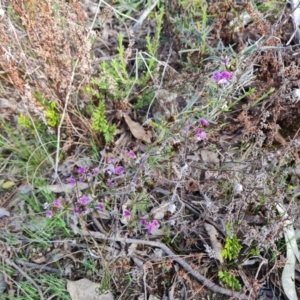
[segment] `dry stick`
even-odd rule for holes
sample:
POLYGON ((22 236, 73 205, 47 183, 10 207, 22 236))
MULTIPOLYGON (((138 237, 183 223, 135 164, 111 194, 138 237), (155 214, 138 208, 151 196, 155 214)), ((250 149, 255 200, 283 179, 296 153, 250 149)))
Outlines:
POLYGON ((164 244, 159 242, 147 241, 143 240, 133 239, 118 237, 108 237, 103 234, 99 232, 94 232, 90 231, 88 232, 84 230, 78 230, 77 232, 83 235, 90 235, 96 239, 111 240, 120 242, 140 244, 146 245, 159 248, 163 250, 166 254, 180 265, 199 282, 205 286, 212 291, 218 293, 226 295, 235 297, 242 300, 248 300, 248 298, 245 294, 237 292, 227 289, 221 287, 215 284, 210 280, 203 276, 195 270, 192 269, 190 265, 181 258, 176 255, 164 244))
POLYGON ((3 259, 6 264, 13 267, 15 269, 27 279, 37 290, 39 294, 41 300, 44 300, 44 296, 43 296, 42 292, 39 287, 35 282, 35 281, 28 276, 23 270, 12 261, 8 258, 0 254, 0 258, 3 259))
POLYGON ((20 260, 16 260, 15 262, 16 264, 24 266, 29 268, 36 269, 43 271, 45 271, 59 274, 63 274, 63 271, 55 268, 48 267, 44 265, 40 265, 35 263, 32 263, 20 260))

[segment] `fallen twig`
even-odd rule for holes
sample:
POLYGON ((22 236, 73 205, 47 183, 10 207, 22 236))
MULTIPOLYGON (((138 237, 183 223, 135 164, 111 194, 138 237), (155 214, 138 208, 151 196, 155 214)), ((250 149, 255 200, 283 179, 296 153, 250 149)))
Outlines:
POLYGON ((242 300, 248 300, 248 297, 244 294, 220 287, 196 271, 192 269, 192 267, 181 258, 173 253, 165 244, 158 242, 142 240, 125 238, 119 237, 109 237, 99 232, 81 230, 76 231, 84 236, 91 235, 94 239, 111 240, 121 242, 130 243, 141 244, 159 248, 163 250, 166 254, 180 265, 199 282, 212 291, 218 293, 230 296, 235 297, 242 300))
POLYGON ((59 274, 63 274, 63 271, 58 269, 53 268, 45 266, 46 265, 41 265, 24 261, 20 260, 15 261, 15 263, 19 265, 20 265, 33 269, 38 269, 38 270, 50 272, 59 274))

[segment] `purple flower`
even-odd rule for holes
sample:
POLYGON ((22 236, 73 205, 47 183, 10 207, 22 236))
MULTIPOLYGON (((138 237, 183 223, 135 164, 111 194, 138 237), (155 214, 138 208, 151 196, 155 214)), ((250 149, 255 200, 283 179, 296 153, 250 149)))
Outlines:
POLYGON ((89 212, 88 208, 84 207, 84 208, 75 207, 73 210, 74 214, 77 215, 87 214, 89 212))
POLYGON ((158 221, 157 220, 153 220, 152 223, 153 226, 155 227, 159 227, 160 225, 158 221))
POLYGON ((198 128, 196 129, 197 133, 197 139, 201 141, 202 140, 206 139, 206 133, 204 132, 203 131, 201 128, 198 128))
POLYGON ((84 182, 85 180, 85 178, 83 177, 79 177, 78 181, 80 182, 84 182))
POLYGON ((228 83, 232 78, 232 74, 230 72, 226 71, 221 72, 215 71, 217 72, 214 72, 211 78, 211 79, 215 81, 219 84, 224 85, 228 83))
POLYGON ((98 203, 97 208, 102 211, 103 209, 104 211, 104 204, 102 203, 98 203))
POLYGON ((107 160, 108 164, 114 163, 115 161, 115 159, 111 157, 108 157, 107 160))
POLYGON ((73 177, 69 177, 67 180, 69 184, 71 184, 73 187, 76 183, 76 181, 73 177))
POLYGON ((46 213, 46 217, 48 218, 52 218, 53 216, 53 212, 49 210, 47 210, 46 213))
POLYGON ((136 157, 136 153, 135 155, 134 151, 131 150, 128 152, 128 156, 131 158, 135 159, 136 157))
POLYGON ((115 174, 120 175, 122 175, 124 172, 124 168, 121 166, 117 166, 115 169, 115 174))
POLYGON ((87 168, 86 166, 83 166, 79 168, 77 172, 77 173, 82 175, 83 174, 86 172, 87 168))
POLYGON ((99 169, 98 168, 94 168, 92 171, 93 176, 94 175, 98 175, 99 173, 99 169))
POLYGON ((131 212, 129 210, 125 209, 123 213, 123 216, 126 217, 130 217, 131 216, 131 212))
POLYGON ((156 220, 154 220, 148 224, 147 228, 150 233, 152 233, 152 232, 155 228, 159 228, 160 226, 159 222, 156 220))
POLYGON ((228 81, 230 81, 232 78, 232 74, 231 73, 227 71, 223 71, 221 74, 221 79, 228 81))
POLYGON ((134 177, 133 180, 134 184, 136 184, 136 186, 139 182, 139 178, 138 177, 134 177))
POLYGON ((112 187, 114 184, 113 180, 108 180, 107 185, 107 186, 112 187))
POLYGON ((61 201, 60 203, 60 199, 56 199, 55 201, 54 199, 53 205, 54 207, 61 208, 62 206, 61 201))
POLYGON ((143 225, 147 225, 148 223, 146 219, 142 218, 140 221, 141 224, 143 225))
POLYGON ((217 72, 214 72, 211 78, 213 80, 219 82, 221 80, 222 76, 220 72, 216 71, 217 72))
POLYGON ((229 64, 230 60, 228 57, 225 57, 223 61, 224 64, 227 65, 229 64))
POLYGON ((200 124, 207 127, 208 125, 209 127, 209 122, 205 119, 204 118, 200 118, 199 121, 200 124))
POLYGON ((110 164, 109 164, 106 170, 106 172, 110 175, 114 174, 115 173, 115 169, 114 165, 110 164))
POLYGON ((90 196, 84 196, 80 198, 79 197, 78 202, 79 204, 84 205, 88 204, 91 200, 89 197, 90 196))

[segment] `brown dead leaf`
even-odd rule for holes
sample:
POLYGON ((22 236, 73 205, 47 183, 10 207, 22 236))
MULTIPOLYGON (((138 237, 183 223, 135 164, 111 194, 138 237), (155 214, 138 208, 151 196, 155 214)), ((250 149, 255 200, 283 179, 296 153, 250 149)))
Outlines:
POLYGON ((40 190, 47 192, 60 193, 64 192, 68 193, 72 191, 72 190, 76 188, 80 190, 84 190, 88 188, 89 186, 89 184, 84 182, 77 182, 77 184, 76 185, 68 184, 61 184, 49 185, 41 187, 40 186, 40 190))
POLYGON ((217 259, 219 260, 221 264, 224 263, 223 256, 222 258, 221 252, 223 248, 221 243, 218 241, 217 236, 218 238, 218 233, 215 227, 208 223, 205 223, 204 225, 205 229, 209 236, 211 245, 213 250, 215 251, 217 259))
POLYGON ((147 132, 139 123, 132 120, 128 115, 124 113, 123 115, 126 122, 133 136, 138 139, 142 140, 148 143, 152 143, 151 142, 152 135, 151 132, 147 132))
POLYGON ((219 157, 218 159, 218 154, 217 152, 209 151, 211 150, 202 149, 200 153, 201 155, 201 157, 204 162, 204 163, 211 164, 215 166, 218 166, 220 162, 219 157))

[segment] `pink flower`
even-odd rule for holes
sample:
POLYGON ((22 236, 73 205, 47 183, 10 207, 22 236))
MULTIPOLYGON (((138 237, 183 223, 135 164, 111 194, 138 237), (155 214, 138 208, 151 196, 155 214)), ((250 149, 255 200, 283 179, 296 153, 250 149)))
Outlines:
POLYGON ((88 204, 91 200, 89 197, 90 196, 84 196, 80 198, 79 197, 78 202, 79 204, 84 205, 88 204))
POLYGON ((201 141, 202 140, 206 139, 206 133, 204 132, 203 131, 201 128, 198 128, 196 129, 197 133, 197 139, 201 141))
POLYGON ((228 57, 225 57, 223 61, 224 64, 227 65, 229 64, 230 60, 228 57))
POLYGON ((98 175, 99 173, 99 169, 98 168, 94 168, 92 171, 93 176, 94 175, 98 175))
POLYGON ((155 228, 159 228, 160 226, 159 222, 156 220, 154 220, 148 224, 147 228, 150 233, 152 233, 155 228))
POLYGON ((112 187, 114 184, 113 180, 108 180, 107 185, 107 186, 112 187))
POLYGON ((204 118, 200 118, 199 121, 200 124, 207 127, 208 125, 209 127, 209 122, 205 119, 204 118))
POLYGON ((111 157, 108 157, 107 160, 108 164, 114 163, 115 161, 115 159, 111 157))
POLYGON ((233 78, 232 77, 231 73, 227 71, 223 71, 221 74, 221 79, 223 79, 229 81, 233 78))
POLYGON ((129 210, 125 209, 123 213, 123 216, 126 217, 130 217, 131 216, 131 212, 129 210))
POLYGON ((73 210, 73 211, 75 215, 80 215, 87 214, 89 212, 88 208, 84 207, 86 208, 81 208, 75 207, 73 210))
POLYGON ((46 217, 48 218, 52 218, 53 216, 53 212, 49 210, 47 210, 46 213, 46 217))
POLYGON ((219 82, 220 81, 222 77, 220 72, 216 71, 217 72, 214 72, 211 78, 213 80, 219 82))
POLYGON ((69 184, 71 184, 73 187, 76 183, 76 181, 73 177, 69 177, 67 180, 69 184))
POLYGON ((136 157, 136 153, 135 155, 134 151, 131 150, 128 152, 128 156, 131 158, 135 159, 136 157))
POLYGON ((115 173, 115 169, 114 165, 110 164, 109 164, 106 170, 107 174, 111 175, 115 173))
POLYGON ((58 208, 62 207, 60 200, 61 199, 56 199, 55 201, 54 199, 53 206, 58 208))
POLYGON ((141 224, 143 225, 147 225, 148 223, 146 219, 142 218, 140 221, 141 224))
POLYGON ((115 174, 120 175, 122 175, 124 172, 124 168, 121 166, 117 166, 115 169, 115 174))
POLYGON ((102 211, 103 209, 104 211, 104 204, 102 203, 98 203, 97 208, 98 206, 98 209, 102 211))
POLYGON ((226 71, 221 72, 215 71, 217 72, 214 72, 211 78, 213 80, 217 82, 218 84, 223 85, 227 84, 232 78, 232 74, 230 72, 226 71))
POLYGON ((87 168, 86 166, 84 166, 80 167, 77 171, 77 173, 82 175, 83 174, 86 172, 87 168))

